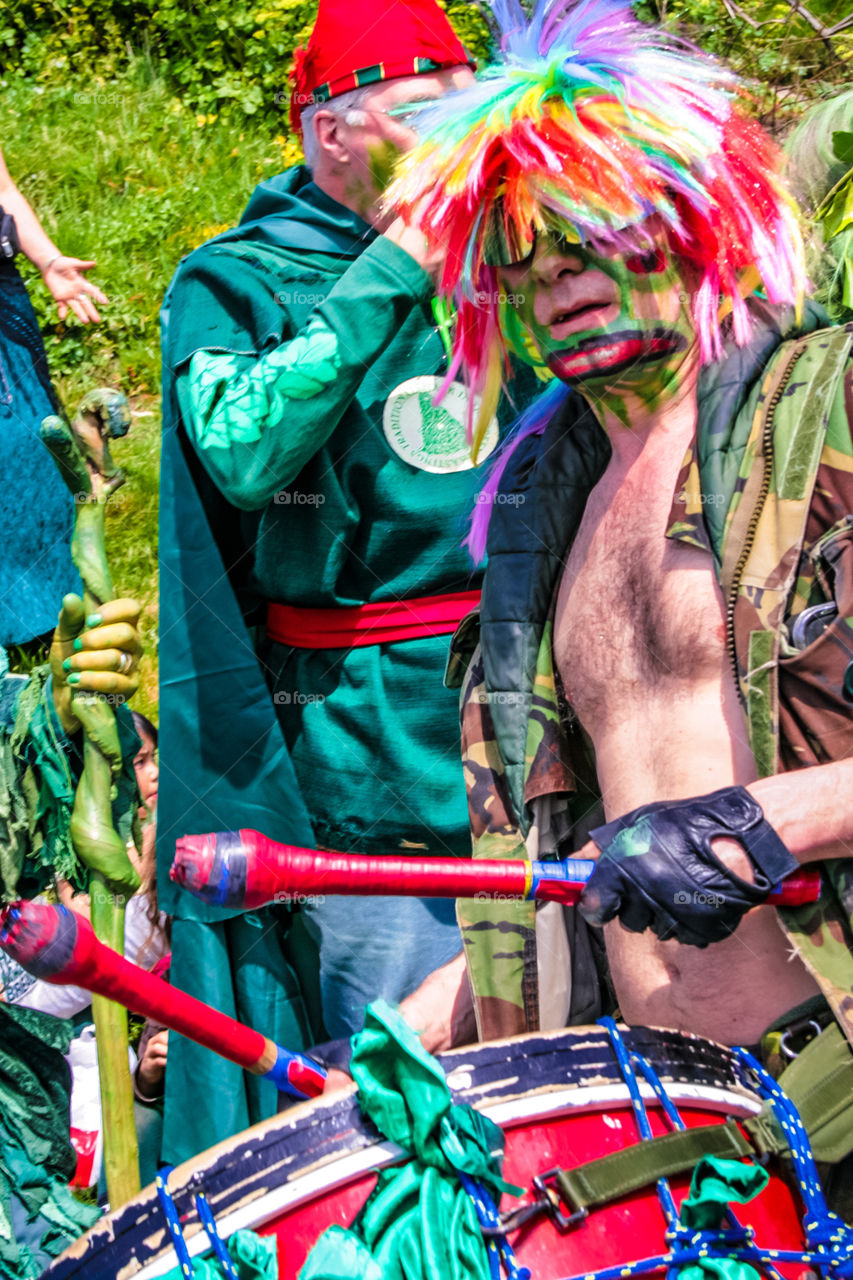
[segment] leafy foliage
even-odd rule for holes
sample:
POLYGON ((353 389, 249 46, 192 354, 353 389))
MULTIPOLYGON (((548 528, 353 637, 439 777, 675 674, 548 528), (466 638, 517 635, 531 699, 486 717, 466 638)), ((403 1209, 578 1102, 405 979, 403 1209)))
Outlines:
MULTIPOLYGON (((14 71, 43 82, 56 82, 59 77, 73 76, 77 67, 96 67, 99 75, 109 80, 126 69, 129 56, 141 55, 154 65, 183 102, 200 113, 223 112, 262 117, 285 128, 288 105, 288 75, 295 47, 307 39, 316 14, 317 0, 266 0, 260 5, 213 0, 204 5, 188 6, 180 0, 73 0, 68 7, 37 0, 6 0, 0 12, 0 72, 14 71)), ((481 56, 489 44, 484 20, 473 5, 455 0, 447 7, 461 37, 471 49, 481 56)))
POLYGON ((853 19, 844 27, 844 8, 834 0, 740 0, 639 0, 635 10, 646 20, 661 21, 728 63, 746 82, 753 94, 756 113, 766 127, 778 135, 786 134, 809 104, 848 87, 853 69, 853 19), (816 26, 827 32, 838 26, 837 33, 822 37, 816 26))
MULTIPOLYGON (((317 0, 264 0, 258 5, 217 0, 189 7, 181 0, 74 0, 61 4, 48 0, 5 0, 0 10, 0 74, 14 72, 41 83, 74 82, 84 67, 106 82, 123 73, 138 56, 148 61, 187 107, 203 114, 235 114, 263 119, 271 129, 286 132, 289 72, 295 47, 306 39, 315 17, 317 0)), ((845 26, 836 0, 636 0, 639 15, 680 29, 703 47, 727 59, 756 88, 761 115, 772 127, 784 128, 804 103, 850 81, 853 26, 845 26)), ((480 4, 465 0, 441 0, 463 41, 482 60, 491 44, 480 4)))

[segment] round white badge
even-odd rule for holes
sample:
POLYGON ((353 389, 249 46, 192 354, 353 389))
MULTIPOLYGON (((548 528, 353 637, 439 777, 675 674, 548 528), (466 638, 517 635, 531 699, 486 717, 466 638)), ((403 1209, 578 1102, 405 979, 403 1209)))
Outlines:
MULTIPOLYGON (((468 416, 468 393, 462 383, 452 382, 438 405, 432 403, 443 380, 433 374, 408 379, 390 393, 384 407, 383 428, 389 444, 404 461, 419 469, 435 473, 463 471, 473 467, 466 435, 468 416)), ((478 455, 478 464, 494 450, 500 437, 497 419, 493 417, 487 428, 478 455)), ((474 420, 476 424, 479 406, 478 397, 474 406, 474 420)))

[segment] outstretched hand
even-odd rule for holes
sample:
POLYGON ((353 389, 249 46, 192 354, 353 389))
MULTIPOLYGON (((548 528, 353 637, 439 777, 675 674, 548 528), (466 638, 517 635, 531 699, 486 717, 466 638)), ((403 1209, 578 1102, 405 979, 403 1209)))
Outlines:
POLYGON ((464 951, 460 951, 456 957, 429 975, 414 992, 400 1003, 399 1012, 419 1036, 425 1049, 432 1054, 446 1051, 454 1046, 474 1042, 477 1037, 473 1001, 464 951))
POLYGON ((50 651, 54 704, 65 731, 73 734, 81 725, 73 710, 72 693, 76 690, 99 693, 120 701, 127 701, 138 688, 138 666, 142 648, 138 627, 140 605, 132 599, 121 599, 108 602, 101 606, 98 613, 86 618, 83 602, 77 595, 65 596, 50 651))
POLYGON ((58 305, 59 319, 65 321, 69 308, 82 323, 99 322, 101 318, 94 303, 108 304, 108 298, 98 287, 90 282, 83 273, 96 266, 95 260, 82 260, 62 255, 50 261, 43 271, 43 279, 58 305))

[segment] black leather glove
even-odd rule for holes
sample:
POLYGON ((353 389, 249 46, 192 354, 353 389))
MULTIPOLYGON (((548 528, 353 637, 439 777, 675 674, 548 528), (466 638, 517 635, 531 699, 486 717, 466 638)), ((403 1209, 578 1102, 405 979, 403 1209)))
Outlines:
POLYGON ((760 805, 744 787, 728 787, 699 798, 645 805, 589 833, 602 852, 578 905, 590 924, 600 925, 618 916, 625 927, 637 933, 651 928, 661 940, 672 938, 701 948, 732 935, 745 912, 763 901, 772 888, 799 865, 763 814, 760 805), (716 837, 735 839, 741 844, 756 871, 753 884, 728 870, 712 851, 711 842, 716 837))

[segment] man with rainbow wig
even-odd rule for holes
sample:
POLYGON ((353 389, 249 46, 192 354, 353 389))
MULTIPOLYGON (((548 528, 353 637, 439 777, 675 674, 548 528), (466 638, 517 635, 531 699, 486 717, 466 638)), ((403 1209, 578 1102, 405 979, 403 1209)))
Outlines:
MULTIPOLYGON (((626 1021, 687 1030, 729 1044, 785 1045, 791 1055, 834 1018, 853 1034, 853 861, 853 444, 853 331, 834 328, 808 299, 796 211, 782 181, 780 151, 752 118, 737 81, 714 61, 662 30, 639 23, 621 0, 544 0, 528 22, 516 0, 498 0, 502 58, 469 89, 419 113, 419 146, 404 159, 388 199, 446 255, 440 288, 457 309, 455 355, 489 414, 511 356, 529 360, 551 381, 499 457, 476 509, 469 545, 489 556, 475 652, 469 626, 455 640, 463 687, 463 734, 475 855, 597 858, 580 910, 603 933, 618 1007, 626 1021), (772 885, 804 863, 824 869, 820 902, 778 911, 764 901, 772 885), (557 413, 572 386, 588 401, 587 416, 565 430, 557 413)), ((532 904, 474 902, 459 905, 483 1038, 540 1026, 532 904)), ((587 1020, 596 1000, 575 919, 578 991, 572 994, 572 1020, 587 1020)))

